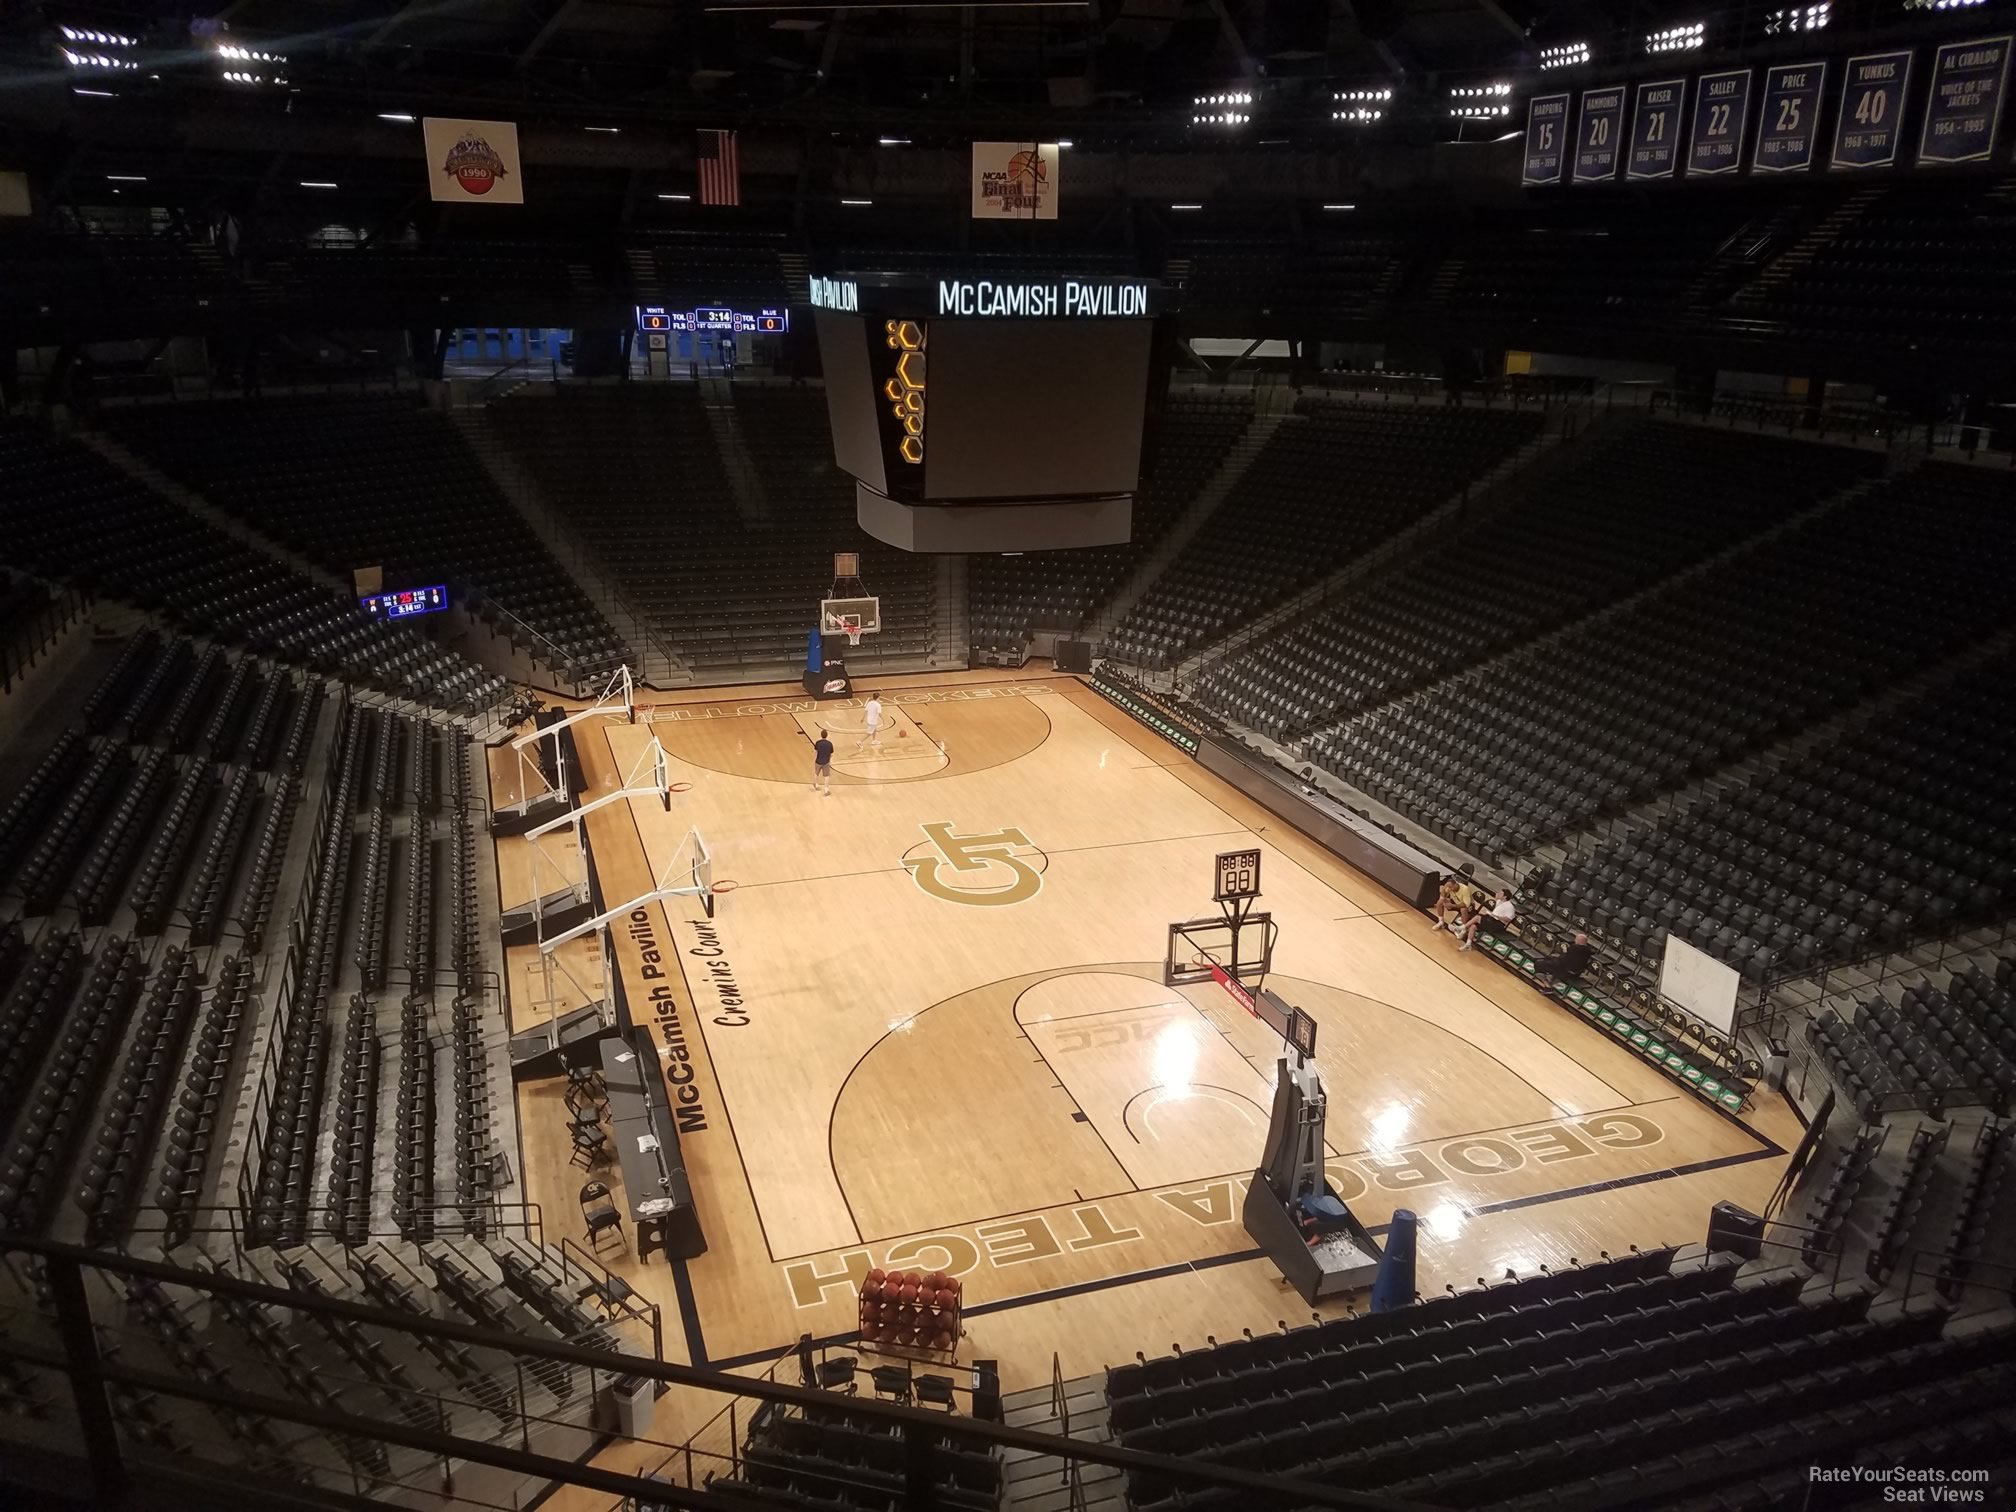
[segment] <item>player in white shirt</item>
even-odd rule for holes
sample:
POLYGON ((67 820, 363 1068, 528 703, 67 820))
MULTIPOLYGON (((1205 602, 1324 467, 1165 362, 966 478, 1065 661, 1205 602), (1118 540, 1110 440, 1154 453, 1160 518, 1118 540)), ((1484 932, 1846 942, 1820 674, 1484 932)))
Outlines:
POLYGON ((859 749, 869 747, 880 748, 880 733, 883 720, 883 707, 877 695, 871 694, 864 708, 864 735, 859 749))
POLYGON ((1473 948, 1481 926, 1489 925, 1485 932, 1495 935, 1499 934, 1516 919, 1516 911, 1509 889, 1500 888, 1495 901, 1487 908, 1477 910, 1465 925, 1461 949, 1468 950, 1473 948))

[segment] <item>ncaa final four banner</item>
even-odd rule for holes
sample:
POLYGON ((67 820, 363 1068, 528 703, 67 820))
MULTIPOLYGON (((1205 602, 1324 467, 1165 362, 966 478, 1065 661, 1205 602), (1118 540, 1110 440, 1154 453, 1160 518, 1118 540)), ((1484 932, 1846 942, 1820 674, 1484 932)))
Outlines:
POLYGON ((972 218, 980 219, 1057 220, 1060 156, 1057 143, 1015 142, 975 142, 972 146, 972 218))
POLYGON ((431 199, 444 202, 522 205, 526 200, 516 123, 446 118, 423 118, 423 130, 431 199))

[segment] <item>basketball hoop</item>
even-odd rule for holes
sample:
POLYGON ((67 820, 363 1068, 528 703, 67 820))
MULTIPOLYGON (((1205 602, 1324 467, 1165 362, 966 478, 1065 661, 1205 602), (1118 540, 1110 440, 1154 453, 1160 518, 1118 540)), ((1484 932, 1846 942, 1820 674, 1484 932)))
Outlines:
POLYGON ((861 616, 857 614, 842 614, 835 617, 835 628, 846 635, 850 647, 859 647, 864 631, 861 616))
POLYGON ((692 782, 673 782, 668 785, 667 791, 671 794, 680 794, 691 791, 693 787, 692 782))
POLYGON ((732 880, 722 880, 711 883, 709 890, 713 896, 721 896, 736 890, 739 886, 739 882, 732 880))

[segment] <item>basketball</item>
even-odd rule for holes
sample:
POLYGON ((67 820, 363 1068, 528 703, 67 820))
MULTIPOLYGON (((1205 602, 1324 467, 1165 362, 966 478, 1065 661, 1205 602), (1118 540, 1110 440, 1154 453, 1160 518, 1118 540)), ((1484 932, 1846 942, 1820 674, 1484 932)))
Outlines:
POLYGON ((898 739, 907 739, 909 733, 907 729, 898 729, 897 733, 898 739))

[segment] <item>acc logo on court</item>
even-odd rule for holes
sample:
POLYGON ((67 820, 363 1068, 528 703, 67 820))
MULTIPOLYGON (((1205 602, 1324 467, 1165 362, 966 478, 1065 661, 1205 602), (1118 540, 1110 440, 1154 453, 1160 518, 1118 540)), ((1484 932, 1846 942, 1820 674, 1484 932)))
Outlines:
POLYGON ((905 854, 902 861, 918 887, 931 896, 949 902, 987 908, 1029 901, 1040 892, 1047 858, 1018 827, 1008 827, 992 834, 956 835, 950 823, 925 823, 920 826, 929 839, 905 854))

